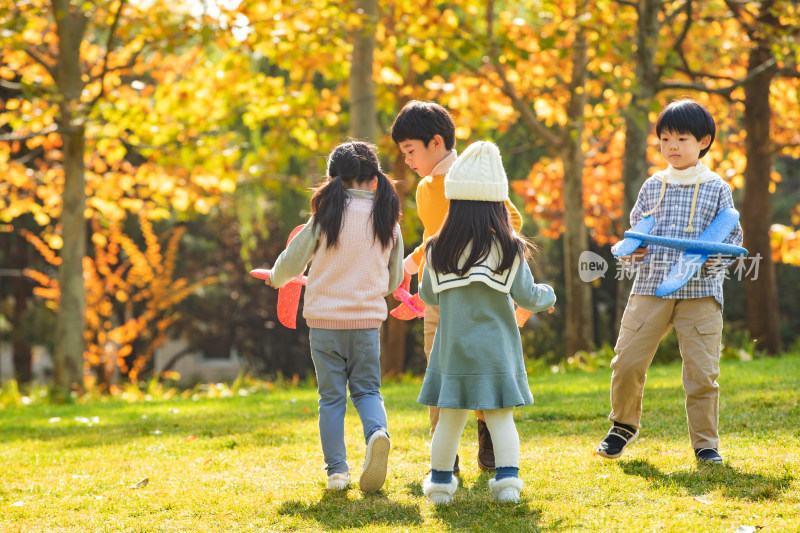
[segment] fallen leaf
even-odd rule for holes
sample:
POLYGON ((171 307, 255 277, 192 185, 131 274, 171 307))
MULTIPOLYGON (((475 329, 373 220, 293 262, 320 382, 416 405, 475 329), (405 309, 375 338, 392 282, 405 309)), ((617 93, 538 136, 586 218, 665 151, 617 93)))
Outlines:
POLYGON ((191 441, 197 439, 197 437, 193 435, 189 435, 185 440, 186 441, 191 441))
POLYGON ((755 532, 757 528, 753 526, 750 526, 740 525, 735 532, 736 533, 753 533, 755 532))
POLYGON ((695 497, 694 500, 704 504, 710 504, 713 503, 709 500, 702 497, 695 497))
POLYGON ((133 485, 132 485, 128 488, 135 489, 142 488, 146 486, 147 485, 149 481, 148 477, 145 477, 133 485))
POLYGON ((24 505, 24 502, 22 501, 18 501, 11 504, 12 507, 20 507, 24 505))

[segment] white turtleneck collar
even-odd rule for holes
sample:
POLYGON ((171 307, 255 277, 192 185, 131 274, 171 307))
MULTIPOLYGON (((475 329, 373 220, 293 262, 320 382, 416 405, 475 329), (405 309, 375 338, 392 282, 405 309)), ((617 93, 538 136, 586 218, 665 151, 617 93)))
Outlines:
POLYGON ((457 158, 457 153, 455 149, 453 149, 448 152, 448 154, 437 163, 431 172, 430 176, 439 176, 447 174, 457 158))
POLYGON ((669 184, 682 185, 695 185, 699 183, 704 183, 712 181, 716 179, 722 179, 719 175, 709 169, 705 165, 698 161, 695 166, 684 169, 675 169, 671 164, 667 169, 654 173, 652 177, 660 181, 665 181, 669 184))

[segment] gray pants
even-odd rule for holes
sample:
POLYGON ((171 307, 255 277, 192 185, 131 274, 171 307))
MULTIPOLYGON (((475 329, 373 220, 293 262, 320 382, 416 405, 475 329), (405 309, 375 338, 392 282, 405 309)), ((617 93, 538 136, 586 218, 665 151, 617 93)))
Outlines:
POLYGON ((311 328, 309 334, 312 357, 317 377, 319 397, 319 426, 321 442, 328 475, 348 472, 344 434, 344 424, 347 402, 347 390, 349 386, 350 398, 358 413, 362 423, 365 442, 375 431, 387 427, 387 419, 380 391, 381 379, 379 329, 335 330, 311 328))

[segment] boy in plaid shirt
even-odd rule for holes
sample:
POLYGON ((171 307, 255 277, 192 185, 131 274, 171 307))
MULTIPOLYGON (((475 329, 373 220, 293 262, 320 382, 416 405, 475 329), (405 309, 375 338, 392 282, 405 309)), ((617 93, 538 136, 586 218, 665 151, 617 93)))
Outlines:
MULTIPOLYGON (((600 456, 613 459, 621 456, 626 446, 638 438, 646 373, 661 339, 673 325, 677 333, 683 365, 682 377, 686 398, 685 404, 691 443, 698 461, 723 463, 719 452, 718 419, 719 387, 716 381, 719 374, 723 304, 721 267, 712 259, 681 289, 665 297, 655 297, 655 291, 683 252, 651 244, 622 259, 638 262, 637 275, 623 316, 615 350, 616 356, 612 361, 611 398, 612 410, 608 419, 614 424, 596 451, 600 456)), ((668 169, 657 172, 643 184, 629 219, 633 227, 645 216, 653 215, 655 222, 651 235, 673 238, 696 238, 724 208, 733 206, 730 186, 699 161, 708 151, 715 137, 715 122, 705 107, 691 100, 679 100, 670 104, 661 112, 656 125, 662 155, 669 164, 668 169)), ((723 242, 739 246, 743 241, 739 224, 723 242)))

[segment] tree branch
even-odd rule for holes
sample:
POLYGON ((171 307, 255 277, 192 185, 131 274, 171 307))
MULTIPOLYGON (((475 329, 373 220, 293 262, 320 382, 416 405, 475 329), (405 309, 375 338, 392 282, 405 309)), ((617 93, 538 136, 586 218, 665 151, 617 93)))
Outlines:
POLYGON ((64 130, 59 129, 59 126, 53 125, 48 128, 41 130, 37 132, 32 132, 28 134, 20 135, 9 134, 7 135, 0 135, 0 142, 13 142, 22 141, 41 136, 48 135, 52 133, 60 133, 64 130))
POLYGON ((621 5, 625 5, 638 9, 637 3, 631 0, 615 0, 616 2, 617 3, 621 5))
POLYGON ((56 81, 57 79, 55 68, 45 61, 43 57, 33 50, 27 48, 23 51, 36 62, 46 69, 46 70, 53 80, 56 81))
POLYGON ((494 2, 488 2, 486 18, 487 24, 487 35, 489 39, 490 47, 490 61, 502 84, 501 90, 511 100, 514 107, 519 113, 524 123, 552 150, 557 151, 560 147, 562 142, 560 136, 554 135, 544 124, 539 121, 529 103, 524 100, 518 93, 515 87, 508 79, 505 68, 497 59, 496 46, 493 35, 494 9, 494 2))
MULTIPOLYGON (((88 110, 91 110, 102 97, 104 94, 104 80, 109 71, 108 66, 108 61, 115 32, 119 23, 121 17, 121 13, 127 0, 120 0, 118 7, 114 15, 114 18, 110 27, 108 36, 106 42, 105 51, 103 59, 103 66, 101 74, 98 78, 100 82, 100 91, 88 105, 88 110)), ((133 57, 134 61, 138 55, 138 51, 133 57)))
POLYGON ((796 68, 786 67, 777 70, 777 76, 781 77, 790 78, 800 78, 800 71, 796 68))
MULTIPOLYGON (((678 89, 693 90, 714 94, 718 94, 728 98, 734 90, 750 81, 766 71, 775 67, 777 60, 772 58, 763 63, 751 71, 743 78, 734 82, 727 87, 713 88, 701 83, 673 82, 661 82, 658 86, 658 90, 678 89)), ((704 73, 697 73, 698 76, 704 76, 704 73)))

